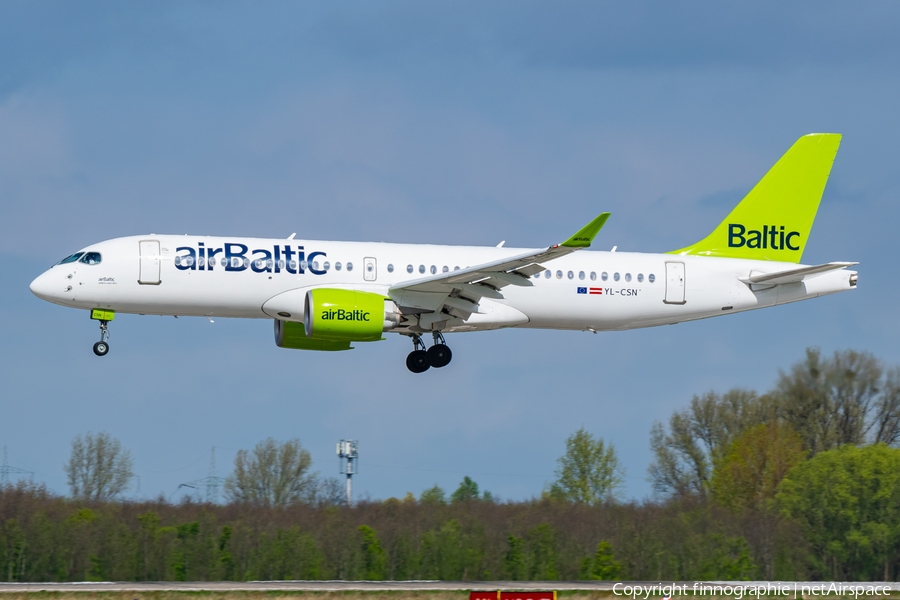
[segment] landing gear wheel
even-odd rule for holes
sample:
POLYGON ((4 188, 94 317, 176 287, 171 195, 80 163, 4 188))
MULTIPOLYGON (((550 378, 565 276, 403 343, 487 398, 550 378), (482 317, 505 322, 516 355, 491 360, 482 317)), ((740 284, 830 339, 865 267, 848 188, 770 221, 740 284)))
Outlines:
POLYGON ((421 350, 415 350, 407 356, 406 364, 409 370, 414 373, 421 373, 427 371, 430 365, 427 351, 421 350))
POLYGON ((427 354, 428 361, 431 367, 440 368, 449 364, 452 358, 452 353, 449 347, 444 344, 434 344, 428 349, 427 354))
POLYGON ((109 346, 107 342, 101 341, 94 344, 93 348, 93 352, 98 356, 103 356, 107 354, 109 350, 109 346))

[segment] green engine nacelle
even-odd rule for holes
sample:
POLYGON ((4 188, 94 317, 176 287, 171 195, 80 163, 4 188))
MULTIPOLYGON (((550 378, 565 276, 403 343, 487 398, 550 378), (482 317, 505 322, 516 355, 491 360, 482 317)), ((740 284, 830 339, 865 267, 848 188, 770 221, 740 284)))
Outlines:
POLYGON ((382 339, 381 333, 392 328, 399 324, 400 318, 396 306, 389 298, 376 294, 351 290, 335 289, 313 289, 306 294, 304 325, 306 337, 315 340, 340 341, 376 341, 382 339))
POLYGON ((276 319, 274 322, 275 328, 275 341, 277 346, 283 348, 324 351, 340 351, 353 349, 350 345, 351 341, 336 341, 311 339, 306 336, 304 324, 290 321, 284 321, 276 319))

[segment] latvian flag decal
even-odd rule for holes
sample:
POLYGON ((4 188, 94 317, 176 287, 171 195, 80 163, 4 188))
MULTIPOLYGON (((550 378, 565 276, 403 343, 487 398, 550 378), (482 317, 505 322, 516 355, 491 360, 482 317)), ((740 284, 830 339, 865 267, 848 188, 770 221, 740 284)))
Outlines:
POLYGON ((589 293, 592 294, 602 295, 602 288, 597 288, 591 287, 593 288, 589 288, 589 293))

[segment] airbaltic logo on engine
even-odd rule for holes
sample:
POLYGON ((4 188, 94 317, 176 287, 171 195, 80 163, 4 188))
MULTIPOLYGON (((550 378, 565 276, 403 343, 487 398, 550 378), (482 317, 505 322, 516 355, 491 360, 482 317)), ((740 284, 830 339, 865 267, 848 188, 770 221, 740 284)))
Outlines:
POLYGON ((280 273, 303 274, 307 271, 315 275, 324 275, 327 271, 328 264, 319 265, 318 257, 326 258, 326 252, 312 252, 306 255, 303 246, 277 245, 267 249, 249 249, 246 245, 238 243, 224 243, 222 248, 205 247, 204 242, 199 242, 197 247, 177 247, 174 262, 178 270, 189 270, 212 271, 218 266, 229 272, 250 270, 257 273, 280 273))
POLYGON ((323 310, 321 318, 323 320, 354 321, 364 321, 368 322, 370 319, 370 312, 366 312, 359 310, 329 309, 331 310, 323 310))
POLYGON ((729 224, 728 246, 734 248, 746 247, 779 250, 790 250, 795 251, 800 250, 800 246, 795 246, 792 242, 793 238, 801 236, 797 231, 785 232, 785 226, 764 226, 762 231, 754 230, 747 230, 744 225, 736 224, 729 224))

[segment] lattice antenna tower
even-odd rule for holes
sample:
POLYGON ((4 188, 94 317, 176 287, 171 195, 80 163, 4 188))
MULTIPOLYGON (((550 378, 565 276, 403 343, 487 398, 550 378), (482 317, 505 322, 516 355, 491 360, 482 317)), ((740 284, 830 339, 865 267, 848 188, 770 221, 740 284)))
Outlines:
POLYGON ((33 481, 34 472, 9 466, 8 461, 7 448, 4 444, 3 451, 3 457, 2 466, 0 466, 0 487, 5 487, 9 482, 9 474, 29 475, 29 478, 33 481))
POLYGON ((207 477, 202 479, 180 484, 177 489, 185 487, 197 490, 200 488, 205 488, 206 501, 213 504, 217 504, 219 500, 219 489, 224 484, 225 479, 217 476, 216 472, 215 457, 215 447, 212 446, 209 473, 207 477))
POLYGON ((348 506, 352 505, 352 476, 358 473, 358 440, 341 440, 337 445, 337 452, 340 462, 340 474, 346 474, 346 501, 348 506))

